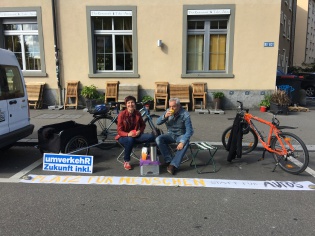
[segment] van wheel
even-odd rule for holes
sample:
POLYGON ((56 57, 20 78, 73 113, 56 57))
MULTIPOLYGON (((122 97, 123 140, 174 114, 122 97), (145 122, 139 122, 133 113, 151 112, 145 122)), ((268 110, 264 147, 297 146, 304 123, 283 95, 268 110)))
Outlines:
POLYGON ((8 145, 4 147, 1 148, 0 151, 5 151, 12 147, 13 145, 14 144, 9 144, 11 145, 8 145))

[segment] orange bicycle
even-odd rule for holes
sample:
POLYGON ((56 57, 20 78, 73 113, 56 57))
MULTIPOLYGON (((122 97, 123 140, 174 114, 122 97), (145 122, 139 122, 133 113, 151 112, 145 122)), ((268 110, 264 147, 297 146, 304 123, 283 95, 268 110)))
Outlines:
MULTIPOLYGON (((307 168, 309 161, 309 153, 306 146, 302 140, 296 135, 292 133, 288 132, 282 132, 282 129, 294 129, 293 127, 285 126, 280 126, 280 122, 276 117, 277 113, 272 112, 273 114, 272 122, 267 121, 251 114, 250 114, 248 109, 244 110, 242 101, 236 101, 241 105, 239 106, 240 110, 236 113, 241 116, 241 122, 247 125, 243 129, 244 136, 247 143, 245 145, 247 153, 248 153, 249 148, 251 152, 256 147, 258 138, 264 149, 262 159, 264 159, 265 153, 267 150, 270 153, 272 153, 276 164, 273 170, 274 172, 278 165, 285 171, 292 174, 298 174, 302 172, 307 168), (270 127, 268 136, 266 142, 264 138, 253 122, 253 121, 257 121, 270 127), (248 137, 250 137, 251 141, 248 141, 248 137)), ((227 143, 227 139, 231 132, 231 127, 224 131, 222 138, 223 145, 226 147, 227 143)))

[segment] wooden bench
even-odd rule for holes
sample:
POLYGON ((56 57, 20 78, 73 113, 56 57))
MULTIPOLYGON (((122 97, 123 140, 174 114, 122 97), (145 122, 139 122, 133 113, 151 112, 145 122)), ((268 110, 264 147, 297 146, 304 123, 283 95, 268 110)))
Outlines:
POLYGON ((190 99, 189 84, 170 84, 169 86, 170 98, 179 98, 183 108, 185 108, 188 112, 188 106, 190 103, 190 99))
POLYGON ((46 82, 30 82, 26 83, 26 87, 28 96, 29 107, 33 106, 34 108, 35 109, 40 109, 42 106, 43 94, 45 83, 46 82))
MULTIPOLYGON (((125 102, 125 98, 128 96, 133 96, 135 97, 137 102, 138 102, 138 92, 139 84, 119 84, 118 95, 118 102, 125 102)), ((125 107, 125 105, 121 105, 120 107, 121 109, 125 107)))

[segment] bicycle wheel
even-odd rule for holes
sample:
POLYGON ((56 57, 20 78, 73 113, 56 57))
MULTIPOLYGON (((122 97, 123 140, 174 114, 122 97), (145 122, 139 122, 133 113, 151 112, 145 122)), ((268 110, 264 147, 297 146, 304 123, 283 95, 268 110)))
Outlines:
POLYGON ((104 150, 112 148, 116 146, 116 142, 115 137, 117 134, 117 119, 113 120, 115 119, 112 117, 96 117, 89 123, 91 124, 95 124, 97 127, 97 136, 98 140, 102 142, 95 147, 97 147, 104 150))
POLYGON ((75 155, 87 155, 89 152, 88 143, 86 139, 82 136, 76 136, 72 138, 71 138, 67 144, 65 148, 65 153, 71 153, 75 155))
MULTIPOLYGON (((258 139, 254 131, 250 128, 248 133, 243 134, 242 143, 242 154, 247 154, 253 151, 256 147, 258 143, 258 139)), ((229 126, 223 133, 221 139, 224 148, 226 148, 233 126, 229 126)))
POLYGON ((157 119, 161 116, 155 114, 151 114, 153 115, 150 115, 152 122, 153 123, 149 122, 149 118, 147 116, 144 121, 145 121, 146 127, 145 132, 152 132, 153 129, 158 128, 161 132, 161 134, 163 134, 167 133, 167 128, 165 124, 160 125, 156 125, 156 123, 157 119))
MULTIPOLYGON (((294 134, 286 132, 282 132, 284 133, 279 134, 279 136, 287 151, 288 151, 288 155, 286 157, 284 156, 280 156, 274 153, 273 152, 273 156, 275 160, 283 170, 289 173, 294 174, 298 174, 302 172, 307 168, 309 161, 309 153, 304 143, 299 137, 294 134)), ((274 138, 271 143, 271 148, 275 150, 282 150, 281 144, 277 138, 274 138)))

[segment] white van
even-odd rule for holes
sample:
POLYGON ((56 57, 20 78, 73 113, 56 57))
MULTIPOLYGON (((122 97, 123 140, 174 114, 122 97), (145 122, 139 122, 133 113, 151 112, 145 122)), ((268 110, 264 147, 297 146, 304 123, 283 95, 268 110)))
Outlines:
POLYGON ((28 99, 24 79, 19 64, 15 55, 11 51, 0 49, 0 151, 11 147, 15 142, 32 134, 35 125, 30 124, 30 115, 28 103, 28 99))

